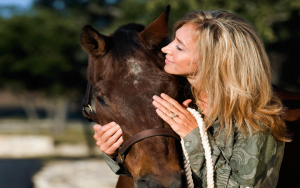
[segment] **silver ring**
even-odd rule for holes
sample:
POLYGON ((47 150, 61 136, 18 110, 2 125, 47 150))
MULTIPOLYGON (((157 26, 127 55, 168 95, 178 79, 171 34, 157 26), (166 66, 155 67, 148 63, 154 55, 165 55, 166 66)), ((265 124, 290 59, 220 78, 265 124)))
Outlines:
POLYGON ((173 114, 170 118, 172 119, 177 116, 179 116, 175 113, 173 113, 173 114))

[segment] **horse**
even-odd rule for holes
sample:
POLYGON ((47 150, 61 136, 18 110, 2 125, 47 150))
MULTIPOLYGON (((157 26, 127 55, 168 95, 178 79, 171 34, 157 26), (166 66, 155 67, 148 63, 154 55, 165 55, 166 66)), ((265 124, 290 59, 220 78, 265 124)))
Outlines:
MULTIPOLYGON (((80 39, 80 43, 83 49, 89 53, 89 61, 87 71, 88 87, 86 97, 88 102, 90 94, 94 97, 96 113, 90 116, 85 110, 83 112, 85 117, 92 119, 96 122, 103 125, 113 121, 117 122, 122 127, 124 143, 135 135, 150 129, 161 129, 172 131, 169 125, 162 120, 155 112, 155 108, 152 104, 152 96, 164 93, 180 101, 178 93, 181 87, 178 83, 178 78, 172 75, 168 74, 163 70, 164 64, 164 55, 161 51, 161 48, 166 45, 168 33, 168 18, 170 10, 170 5, 162 14, 146 28, 138 24, 128 24, 120 27, 112 34, 108 36, 102 35, 92 27, 87 25, 82 28, 80 39)), ((182 153, 179 141, 171 136, 155 136, 144 139, 132 145, 126 153, 126 158, 122 157, 122 164, 124 161, 124 167, 133 178, 120 178, 118 185, 122 187, 157 188, 160 187, 180 188, 186 186, 186 177, 183 169, 182 153)))
POLYGON ((292 142, 286 143, 285 146, 284 156, 279 174, 279 180, 277 186, 278 188, 289 187, 297 187, 300 183, 300 179, 298 178, 300 165, 297 161, 300 154, 300 98, 300 94, 296 92, 288 91, 273 85, 273 89, 275 93, 279 98, 282 102, 287 111, 283 114, 283 118, 289 131, 292 135, 292 142))
MULTIPOLYGON (((157 128, 171 129, 169 125, 156 115, 155 109, 152 105, 152 96, 162 93, 166 93, 180 102, 187 98, 192 98, 191 93, 185 89, 189 87, 187 81, 183 78, 173 76, 168 74, 163 70, 164 64, 164 55, 161 51, 161 47, 165 45, 167 41, 168 29, 168 19, 170 7, 169 5, 162 14, 146 28, 138 24, 128 24, 120 27, 112 34, 108 36, 104 36, 89 25, 83 27, 81 33, 80 42, 84 50, 89 53, 89 61, 87 71, 88 86, 87 90, 85 106, 89 103, 89 96, 93 95, 95 102, 96 113, 92 116, 83 111, 85 116, 102 125, 114 121, 120 125, 123 131, 123 137, 125 142, 134 136, 146 130, 157 128)), ((116 188, 128 188, 137 187, 141 188, 172 187, 177 188, 186 187, 186 179, 184 171, 182 169, 182 153, 180 145, 178 141, 172 137, 158 136, 154 136, 133 144, 128 152, 124 161, 124 168, 133 177, 120 176, 116 188)), ((294 122, 300 120, 300 105, 289 108, 293 102, 300 100, 300 94, 288 92, 277 87, 273 86, 275 92, 288 108, 283 117, 287 122, 294 122), (293 99, 292 103, 284 103, 293 99)))

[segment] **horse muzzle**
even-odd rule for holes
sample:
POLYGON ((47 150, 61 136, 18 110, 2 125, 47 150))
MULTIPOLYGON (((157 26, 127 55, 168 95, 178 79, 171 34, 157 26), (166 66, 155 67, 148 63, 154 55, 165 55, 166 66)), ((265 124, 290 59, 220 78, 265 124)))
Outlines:
POLYGON ((135 184, 135 188, 186 188, 187 181, 186 180, 186 176, 183 170, 180 171, 172 174, 170 174, 166 173, 166 174, 159 176, 149 175, 142 177, 136 179, 135 184))

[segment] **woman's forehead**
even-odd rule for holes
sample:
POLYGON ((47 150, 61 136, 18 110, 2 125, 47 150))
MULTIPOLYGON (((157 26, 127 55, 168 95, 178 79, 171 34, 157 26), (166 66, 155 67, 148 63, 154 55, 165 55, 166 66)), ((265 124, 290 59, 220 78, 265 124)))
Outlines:
POLYGON ((183 26, 179 28, 176 32, 175 38, 178 42, 183 44, 185 47, 190 48, 194 48, 195 44, 194 40, 194 32, 195 26, 192 24, 184 24, 183 26))
POLYGON ((176 30, 176 35, 177 33, 181 33, 184 32, 182 33, 187 32, 192 33, 196 27, 194 24, 188 23, 181 26, 181 27, 176 30))

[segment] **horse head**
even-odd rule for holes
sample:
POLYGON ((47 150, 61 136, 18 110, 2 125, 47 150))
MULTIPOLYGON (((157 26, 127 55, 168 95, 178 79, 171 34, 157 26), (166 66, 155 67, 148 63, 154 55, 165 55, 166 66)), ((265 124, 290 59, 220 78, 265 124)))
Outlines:
MULTIPOLYGON (((146 28, 138 24, 130 24, 122 26, 109 36, 104 36, 88 25, 82 28, 80 42, 84 50, 89 53, 89 62, 87 72, 87 78, 92 87, 91 91, 95 101, 96 115, 97 123, 104 125, 112 121, 116 122, 122 127, 124 141, 145 130, 156 128, 163 128, 170 129, 170 126, 163 121, 155 112, 155 108, 152 104, 152 97, 161 93, 165 93, 178 100, 178 92, 179 88, 177 78, 168 74, 163 70, 164 64, 164 55, 160 50, 166 43, 168 32, 168 18, 170 7, 169 5, 161 16, 160 16, 146 28)), ((185 174, 181 167, 182 158, 180 144, 173 137, 155 136, 143 140, 133 145, 127 155, 124 164, 134 179, 135 187, 147 187, 145 188, 167 187, 180 188, 185 186, 185 174)))

